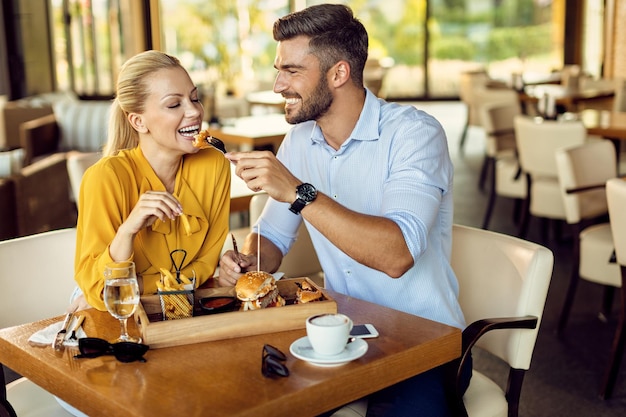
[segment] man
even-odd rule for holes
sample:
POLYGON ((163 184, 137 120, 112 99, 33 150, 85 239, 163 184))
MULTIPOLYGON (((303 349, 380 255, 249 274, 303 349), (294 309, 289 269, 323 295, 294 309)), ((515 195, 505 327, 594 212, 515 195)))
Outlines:
MULTIPOLYGON (((261 270, 271 272, 276 270, 295 239, 301 220, 305 222, 325 274, 325 285, 335 291, 461 328, 466 325, 457 300, 458 283, 449 263, 453 211, 452 190, 453 167, 449 157, 445 132, 434 118, 410 106, 401 106, 380 100, 363 86, 363 69, 367 58, 368 34, 347 6, 323 4, 284 16, 274 24, 274 37, 278 42, 275 63, 277 73, 274 90, 285 98, 285 120, 294 125, 275 156, 270 152, 228 153, 227 157, 237 165, 236 172, 252 190, 264 190, 271 197, 261 217, 243 246, 244 259, 237 264, 231 251, 222 256, 219 281, 221 285, 234 285, 242 272, 255 269, 258 260, 261 270), (260 259, 256 259, 258 230, 262 234, 260 259)), ((442 369, 437 368, 370 397, 370 414, 395 416, 412 415, 446 416, 442 369)))

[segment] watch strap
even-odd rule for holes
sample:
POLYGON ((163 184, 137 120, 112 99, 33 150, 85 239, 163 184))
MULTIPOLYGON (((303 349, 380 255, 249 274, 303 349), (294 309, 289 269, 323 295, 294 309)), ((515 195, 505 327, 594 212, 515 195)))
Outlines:
POLYGON ((306 202, 300 198, 298 198, 290 205, 289 210, 295 214, 299 214, 304 207, 306 206, 306 202))

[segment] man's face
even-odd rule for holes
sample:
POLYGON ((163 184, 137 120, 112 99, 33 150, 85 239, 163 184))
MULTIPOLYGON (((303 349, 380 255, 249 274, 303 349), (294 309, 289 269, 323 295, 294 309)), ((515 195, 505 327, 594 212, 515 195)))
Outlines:
POLYGON ((274 68, 278 71, 274 86, 274 91, 282 95, 286 99, 285 110, 285 117, 288 123, 295 124, 310 120, 317 120, 327 112, 333 101, 333 97, 327 81, 326 74, 321 72, 319 66, 319 60, 313 55, 309 53, 309 37, 301 36, 296 38, 278 43, 274 68))

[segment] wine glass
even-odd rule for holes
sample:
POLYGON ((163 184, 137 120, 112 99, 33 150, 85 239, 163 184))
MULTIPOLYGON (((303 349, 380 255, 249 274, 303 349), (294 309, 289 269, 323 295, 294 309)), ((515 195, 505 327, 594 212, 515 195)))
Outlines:
POLYGON ((104 273, 105 282, 104 291, 104 303, 109 313, 120 321, 121 329, 121 335, 113 342, 130 342, 141 343, 141 338, 130 336, 127 330, 127 319, 134 314, 140 299, 139 289, 134 262, 128 261, 121 262, 113 262, 106 265, 104 273))

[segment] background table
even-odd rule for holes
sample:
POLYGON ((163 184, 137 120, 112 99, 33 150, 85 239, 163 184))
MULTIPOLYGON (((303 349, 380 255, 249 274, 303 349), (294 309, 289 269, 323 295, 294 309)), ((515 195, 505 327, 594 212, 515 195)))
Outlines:
POLYGON ((626 112, 616 112, 601 110, 588 109, 580 112, 579 115, 589 134, 597 135, 608 138, 615 139, 626 140, 626 112))
MULTIPOLYGON (((373 323, 380 333, 378 338, 368 340, 369 350, 362 358, 338 367, 318 367, 294 358, 289 352, 290 343, 305 335, 304 329, 151 350, 146 355, 147 363, 120 363, 110 356, 91 359, 73 360, 74 352, 69 349, 62 353, 55 352, 51 347, 33 347, 26 341, 30 335, 62 317, 0 330, 0 362, 90 415, 118 415, 151 416, 172 412, 182 416, 270 416, 317 415, 457 358, 461 350, 461 331, 455 328, 329 291, 337 302, 339 311, 348 315, 357 323, 373 323), (260 373, 262 348, 264 343, 270 343, 285 352, 291 374, 288 378, 267 379, 260 373)), ((85 329, 88 335, 111 339, 119 333, 119 323, 105 312, 86 310, 85 329)))
POLYGON ((228 119, 222 127, 215 129, 211 129, 211 134, 220 139, 227 145, 227 149, 232 146, 239 147, 243 146, 243 150, 260 149, 270 149, 274 152, 277 151, 285 135, 292 126, 287 123, 283 114, 266 114, 264 115, 249 116, 238 118, 228 119))
POLYGON ((563 107, 565 111, 574 112, 578 110, 578 105, 584 103, 609 99, 613 97, 615 93, 615 89, 606 87, 602 88, 588 87, 577 88, 554 84, 540 84, 528 86, 519 94, 520 100, 524 105, 531 105, 536 106, 539 100, 547 94, 554 98, 556 105, 563 107))

